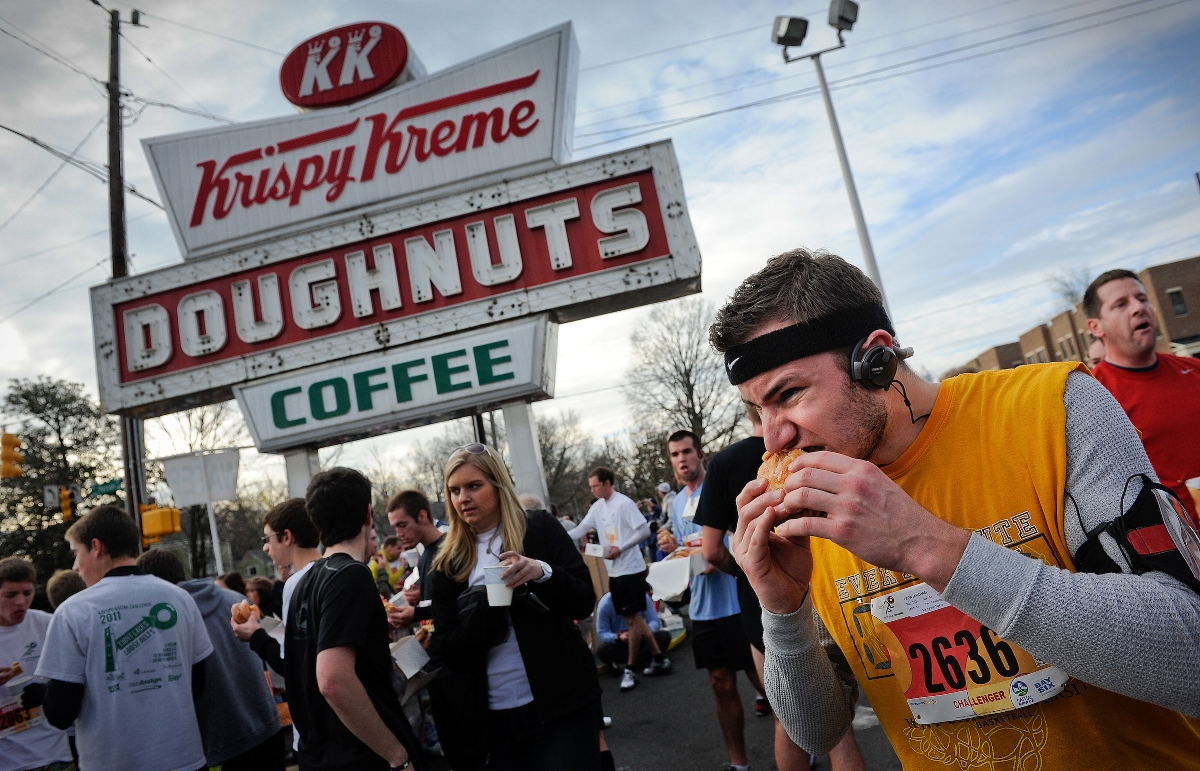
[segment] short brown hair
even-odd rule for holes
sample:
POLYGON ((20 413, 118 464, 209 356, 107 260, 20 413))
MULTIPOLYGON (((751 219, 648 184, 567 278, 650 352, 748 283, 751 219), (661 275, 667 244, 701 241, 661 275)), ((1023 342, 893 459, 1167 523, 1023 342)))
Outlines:
POLYGON ((826 316, 834 312, 871 304, 883 306, 883 297, 879 289, 863 272, 840 257, 822 250, 815 251, 799 248, 770 258, 764 268, 745 279, 718 313, 709 333, 709 342, 720 354, 749 340, 757 330, 767 323, 779 321, 795 324, 826 316))
POLYGON ((1102 304, 1098 296, 1098 290, 1104 285, 1115 280, 1126 279, 1132 279, 1141 283, 1141 280, 1137 274, 1127 269, 1112 269, 1097 276, 1089 285, 1085 291, 1082 301, 1082 307, 1087 318, 1099 318, 1102 304))
POLYGON ((0 585, 7 582, 20 583, 36 583, 36 570, 33 564, 29 559, 24 557, 12 556, 0 560, 0 585))
POLYGON ((137 565, 145 572, 176 585, 187 578, 182 563, 174 553, 169 550, 158 548, 144 552, 137 560, 137 565))
POLYGON ((270 509, 264 517, 264 525, 271 528, 273 532, 279 535, 286 531, 290 531, 297 545, 302 548, 316 548, 319 540, 317 530, 308 515, 303 498, 290 498, 270 509))
POLYGON ((123 510, 111 505, 104 505, 93 509, 73 524, 66 532, 66 538, 90 549, 92 540, 99 540, 104 546, 109 556, 113 558, 137 556, 140 543, 140 534, 136 523, 123 510))
POLYGON ((615 484, 615 474, 612 469, 605 467, 598 467, 589 472, 589 478, 595 478, 602 484, 606 482, 611 484, 615 484))
POLYGON ((399 537, 392 535, 394 536, 389 536, 384 539, 382 546, 386 547, 397 546, 401 546, 401 541, 399 537))
POLYGON ((692 443, 693 448, 698 454, 703 452, 703 446, 702 441, 697 434, 689 430, 684 429, 682 430, 677 430, 668 437, 668 444, 681 442, 686 439, 690 439, 692 443))
POLYGON ((76 571, 69 569, 62 569, 55 572, 47 583, 46 589, 47 595, 52 607, 56 608, 71 596, 87 588, 83 579, 76 571))
POLYGON ((422 493, 416 490, 405 490, 392 497, 387 504, 387 512, 401 510, 414 521, 419 522, 419 514, 423 509, 426 513, 431 524, 433 520, 429 499, 422 493))

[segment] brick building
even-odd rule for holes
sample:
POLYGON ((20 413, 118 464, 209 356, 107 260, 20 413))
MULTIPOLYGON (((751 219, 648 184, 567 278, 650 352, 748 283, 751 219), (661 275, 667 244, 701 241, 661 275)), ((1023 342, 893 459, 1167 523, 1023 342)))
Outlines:
MULTIPOLYGON (((1160 332, 1155 350, 1180 355, 1200 357, 1200 256, 1143 269, 1138 274, 1155 306, 1160 332)), ((1089 347, 1094 340, 1087 328, 1087 317, 1078 303, 1074 308, 1061 312, 1044 324, 1040 324, 1021 335, 1018 342, 994 346, 952 372, 980 371, 1009 368, 1022 364, 1058 361, 1081 361, 1090 366, 1095 364, 1088 355, 1089 347)))
POLYGON ((1019 342, 1023 358, 1025 363, 1042 363, 1060 361, 1050 335, 1050 327, 1045 324, 1040 324, 1020 335, 1019 342))
POLYGON ((1158 348, 1181 355, 1195 356, 1200 353, 1200 256, 1147 268, 1139 272, 1139 276, 1155 304, 1159 327, 1162 334, 1158 348))
POLYGON ((995 370, 1012 368, 1025 362, 1019 342, 1013 342, 991 347, 966 364, 966 368, 972 371, 979 372, 987 370, 995 370))

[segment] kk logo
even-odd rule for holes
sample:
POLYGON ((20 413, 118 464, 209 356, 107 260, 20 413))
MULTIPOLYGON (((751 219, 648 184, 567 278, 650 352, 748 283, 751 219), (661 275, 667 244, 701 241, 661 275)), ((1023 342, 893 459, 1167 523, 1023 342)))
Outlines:
MULTIPOLYGON (((331 91, 335 87, 328 69, 342 49, 342 38, 338 35, 333 35, 327 41, 321 40, 310 43, 299 90, 299 97, 311 96, 315 92, 331 91)), ((352 84, 356 77, 361 81, 372 80, 375 76, 368 57, 379 42, 382 35, 382 26, 374 25, 367 30, 360 30, 349 33, 337 85, 344 86, 352 84), (368 39, 364 46, 363 39, 365 35, 368 39)))

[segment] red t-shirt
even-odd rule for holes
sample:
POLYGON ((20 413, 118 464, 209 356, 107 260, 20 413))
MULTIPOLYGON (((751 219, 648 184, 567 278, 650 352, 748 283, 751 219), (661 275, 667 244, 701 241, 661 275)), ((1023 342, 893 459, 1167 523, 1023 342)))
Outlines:
POLYGON ((1104 361, 1097 364, 1093 374, 1116 398, 1139 433, 1150 461, 1161 481, 1178 495, 1195 519, 1198 509, 1185 484, 1186 479, 1200 476, 1200 359, 1159 353, 1157 364, 1148 369, 1134 370, 1123 368, 1104 361))

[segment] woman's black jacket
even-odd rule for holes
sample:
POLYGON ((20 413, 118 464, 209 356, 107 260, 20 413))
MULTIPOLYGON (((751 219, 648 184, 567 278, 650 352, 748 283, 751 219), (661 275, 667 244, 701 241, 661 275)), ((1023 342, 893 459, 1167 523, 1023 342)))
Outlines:
MULTIPOLYGON (((486 726, 487 695, 487 649, 502 641, 507 631, 506 611, 510 614, 537 711, 544 725, 582 707, 597 709, 600 690, 593 656, 573 622, 592 614, 596 600, 589 572, 575 544, 568 538, 562 524, 546 511, 527 512, 528 524, 523 543, 524 556, 546 562, 552 569, 552 577, 541 584, 531 582, 519 588, 510 609, 488 607, 485 595, 460 613, 460 597, 469 587, 438 570, 432 573, 434 628, 431 649, 446 665, 468 677, 468 699, 463 725, 486 726), (545 608, 523 593, 527 586, 545 608)), ((482 751, 488 744, 477 742, 482 751)))

